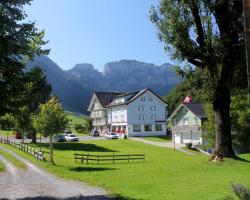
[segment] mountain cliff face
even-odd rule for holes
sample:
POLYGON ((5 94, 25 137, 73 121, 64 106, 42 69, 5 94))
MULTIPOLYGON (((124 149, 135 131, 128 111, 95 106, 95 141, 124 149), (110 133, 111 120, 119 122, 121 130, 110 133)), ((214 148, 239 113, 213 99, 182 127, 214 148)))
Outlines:
POLYGON ((71 70, 63 70, 55 63, 46 56, 35 57, 35 59, 27 64, 29 69, 35 66, 40 66, 45 73, 48 81, 51 84, 53 93, 58 97, 66 109, 71 111, 85 113, 90 100, 91 96, 94 91, 121 92, 125 92, 137 90, 145 88, 150 88, 158 94, 160 95, 164 95, 173 87, 180 82, 180 80, 175 73, 171 64, 164 64, 160 66, 156 66, 152 64, 141 62, 134 60, 123 60, 116 62, 110 62, 105 65, 102 73, 94 69, 93 65, 84 63, 75 65, 71 70))

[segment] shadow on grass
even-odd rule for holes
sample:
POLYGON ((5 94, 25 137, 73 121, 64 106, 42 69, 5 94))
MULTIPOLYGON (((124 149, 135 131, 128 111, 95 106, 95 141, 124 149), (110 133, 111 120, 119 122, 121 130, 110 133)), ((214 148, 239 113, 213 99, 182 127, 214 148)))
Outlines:
POLYGON ((243 162, 250 163, 250 160, 247 160, 238 156, 237 155, 234 159, 233 157, 234 160, 243 162))
MULTIPOLYGON (((17 198, 19 200, 59 200, 57 199, 64 200, 139 200, 141 199, 136 199, 128 197, 120 196, 122 195, 117 195, 113 197, 112 197, 101 195, 84 196, 80 195, 81 196, 67 197, 63 197, 65 198, 60 197, 42 196, 33 197, 17 198)), ((9 199, 4 198, 1 198, 0 200, 7 200, 9 199)))
POLYGON ((85 172, 100 171, 115 170, 118 170, 115 168, 99 167, 75 167, 73 168, 69 168, 70 171, 80 172, 87 171, 85 172))
POLYGON ((165 135, 161 136, 148 136, 144 138, 158 138, 163 140, 170 141, 172 140, 171 136, 168 136, 165 135))
MULTIPOLYGON (((117 151, 110 149, 95 145, 95 144, 77 143, 54 143, 54 149, 57 150, 66 150, 79 151, 96 152, 117 152, 117 151)), ((41 146, 44 147, 48 148, 49 146, 49 144, 47 143, 42 143, 41 146)), ((40 145, 39 143, 38 147, 40 145)))

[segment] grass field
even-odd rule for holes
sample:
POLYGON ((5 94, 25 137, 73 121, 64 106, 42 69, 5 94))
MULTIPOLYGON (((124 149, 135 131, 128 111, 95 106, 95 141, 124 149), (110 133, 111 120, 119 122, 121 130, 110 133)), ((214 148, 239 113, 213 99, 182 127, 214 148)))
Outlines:
MULTIPOLYGON (((17 150, 19 154, 24 156, 35 162, 49 171, 62 177, 83 181, 88 183, 106 188, 112 193, 123 197, 122 200, 149 199, 185 200, 187 199, 198 200, 209 199, 213 200, 222 198, 232 194, 231 187, 231 183, 240 183, 246 186, 250 187, 250 163, 248 162, 226 159, 224 163, 220 164, 208 163, 208 157, 200 154, 195 156, 188 155, 174 150, 149 145, 134 141, 126 140, 105 140, 103 141, 90 141, 74 143, 67 143, 55 144, 55 161, 58 165, 54 166, 47 163, 41 163, 17 150), (91 164, 87 165, 73 162, 73 154, 76 152, 81 152, 99 154, 126 153, 146 153, 146 162, 112 164, 108 163, 99 165, 95 164, 91 164)), ((241 156, 250 162, 250 154, 246 154, 241 156)), ((42 148, 48 152, 47 147, 42 148)))
POLYGON ((151 141, 162 142, 172 142, 172 138, 169 136, 151 136, 147 137, 143 137, 143 139, 151 141))
POLYGON ((4 164, 1 162, 0 163, 0 172, 4 171, 6 169, 4 164))
POLYGON ((83 135, 78 133, 77 133, 75 129, 74 130, 74 125, 77 124, 83 124, 86 120, 87 116, 82 114, 79 114, 66 111, 68 112, 66 112, 68 115, 68 119, 70 120, 69 125, 70 130, 75 134, 78 135, 83 135))
MULTIPOLYGON (((26 167, 26 165, 20 161, 10 154, 0 149, 0 154, 8 160, 15 166, 20 169, 25 169, 26 167)), ((1 169, 1 165, 0 167, 1 169)))

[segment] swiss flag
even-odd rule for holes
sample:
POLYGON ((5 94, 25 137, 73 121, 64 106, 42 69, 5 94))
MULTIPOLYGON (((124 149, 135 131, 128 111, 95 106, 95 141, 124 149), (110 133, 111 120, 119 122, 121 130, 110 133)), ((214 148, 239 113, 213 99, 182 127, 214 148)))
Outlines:
POLYGON ((184 100, 183 99, 183 103, 187 103, 187 104, 192 102, 192 96, 186 96, 184 100))

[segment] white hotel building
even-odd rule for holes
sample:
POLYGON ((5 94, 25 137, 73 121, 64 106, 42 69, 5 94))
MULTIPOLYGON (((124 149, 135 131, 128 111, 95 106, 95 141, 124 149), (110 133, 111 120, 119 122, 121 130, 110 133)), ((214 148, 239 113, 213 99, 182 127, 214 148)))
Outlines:
POLYGON ((143 90, 127 93, 118 93, 96 92, 93 95, 89 106, 87 111, 91 112, 90 116, 92 119, 93 128, 102 132, 111 131, 122 134, 126 134, 129 136, 143 136, 162 135, 166 135, 166 115, 167 117, 166 103, 157 95, 149 89, 143 89, 143 90))

